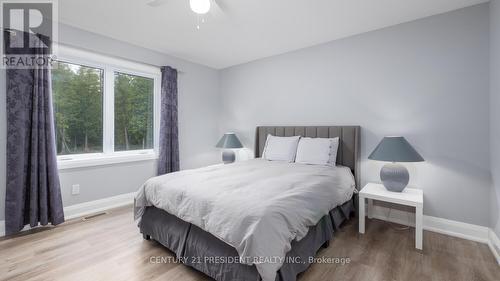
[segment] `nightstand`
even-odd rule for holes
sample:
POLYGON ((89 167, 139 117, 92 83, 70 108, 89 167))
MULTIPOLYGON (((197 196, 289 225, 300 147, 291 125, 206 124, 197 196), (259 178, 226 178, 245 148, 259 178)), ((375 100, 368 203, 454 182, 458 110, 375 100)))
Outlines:
POLYGON ((422 226, 423 222, 423 190, 412 188, 406 188, 401 192, 392 192, 387 190, 382 184, 368 183, 359 193, 359 233, 365 233, 365 199, 368 199, 368 217, 371 218, 371 213, 373 205, 372 200, 376 200, 381 201, 408 206, 415 207, 416 211, 415 236, 415 244, 417 249, 422 250, 422 246, 423 230, 422 226))

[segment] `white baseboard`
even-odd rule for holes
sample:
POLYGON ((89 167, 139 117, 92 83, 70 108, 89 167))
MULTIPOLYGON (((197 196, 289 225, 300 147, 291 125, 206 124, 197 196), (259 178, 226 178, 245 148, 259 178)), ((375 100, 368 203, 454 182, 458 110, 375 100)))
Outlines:
POLYGON ((66 221, 74 218, 81 217, 91 214, 96 213, 115 208, 120 207, 131 204, 133 204, 135 192, 132 192, 102 199, 91 201, 69 206, 64 208, 65 217, 66 221))
MULTIPOLYGON (((483 243, 488 243, 489 239, 489 233, 490 229, 487 227, 470 224, 446 219, 424 215, 423 222, 423 228, 426 230, 447 235, 483 243)), ((388 207, 376 206, 373 206, 372 217, 377 219, 414 227, 415 225, 415 213, 392 209, 391 211, 388 207), (388 217, 390 211, 390 216, 388 217)))
POLYGON ((415 227, 415 214, 395 209, 391 209, 380 206, 374 205, 371 213, 371 217, 377 219, 391 222, 395 223, 415 227))
MULTIPOLYGON (((500 241, 492 229, 484 226, 480 226, 456 221, 430 216, 424 216, 423 221, 423 228, 428 231, 439 233, 451 236, 487 244, 500 265, 500 241)), ((397 210, 375 205, 372 211, 371 217, 377 219, 414 227, 415 225, 415 214, 405 211, 397 210)))
POLYGON ((428 216, 424 216, 424 223, 423 221, 424 229, 426 230, 443 234, 460 238, 478 242, 486 244, 488 243, 488 234, 490 229, 488 227, 475 225, 451 220, 436 217, 428 216))
POLYGON ((489 239, 488 244, 499 265, 500 265, 500 239, 492 229, 490 229, 489 232, 489 239))
MULTIPOLYGON (((132 192, 102 199, 86 202, 65 207, 64 208, 65 219, 68 220, 89 215, 92 214, 105 211, 111 209, 133 204, 135 192, 132 192)), ((5 221, 0 221, 0 237, 5 236, 5 221)), ((30 229, 28 225, 22 231, 30 229)))

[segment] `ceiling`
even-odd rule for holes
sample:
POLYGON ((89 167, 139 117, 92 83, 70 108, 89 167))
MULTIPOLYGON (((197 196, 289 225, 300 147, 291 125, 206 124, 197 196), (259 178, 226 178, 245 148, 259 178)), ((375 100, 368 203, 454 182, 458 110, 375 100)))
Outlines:
POLYGON ((66 24, 187 60, 219 69, 349 36, 481 3, 488 0, 249 0, 217 0, 223 10, 214 9, 205 17, 206 21, 197 29, 197 17, 189 8, 189 0, 161 0, 163 5, 152 7, 147 4, 148 0, 65 0, 59 2, 60 21, 66 24))

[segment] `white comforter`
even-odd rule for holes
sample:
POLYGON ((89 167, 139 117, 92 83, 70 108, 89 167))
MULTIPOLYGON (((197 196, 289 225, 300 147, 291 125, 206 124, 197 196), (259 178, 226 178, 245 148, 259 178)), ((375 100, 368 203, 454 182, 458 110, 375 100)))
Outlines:
POLYGON ((302 239, 307 233, 309 227, 314 225, 332 209, 350 199, 354 191, 354 181, 351 171, 345 167, 331 167, 254 159, 227 165, 216 165, 198 169, 186 170, 152 178, 141 187, 135 196, 135 218, 140 219, 146 206, 155 206, 210 233, 235 248, 239 254, 242 262, 249 264, 255 264, 258 271, 264 281, 274 281, 277 270, 282 266, 285 255, 291 248, 291 241, 302 239))

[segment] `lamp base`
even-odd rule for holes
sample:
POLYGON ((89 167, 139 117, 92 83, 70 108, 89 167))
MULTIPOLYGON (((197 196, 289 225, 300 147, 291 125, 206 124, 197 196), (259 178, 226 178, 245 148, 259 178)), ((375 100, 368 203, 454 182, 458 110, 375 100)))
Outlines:
POLYGON ((384 165, 380 172, 380 177, 384 186, 385 186, 387 190, 395 192, 402 192, 409 183, 409 173, 407 169, 403 165, 394 163, 391 163, 384 165))
POLYGON ((229 164, 234 162, 235 160, 235 155, 234 151, 230 150, 224 150, 222 153, 222 160, 224 164, 229 164))

